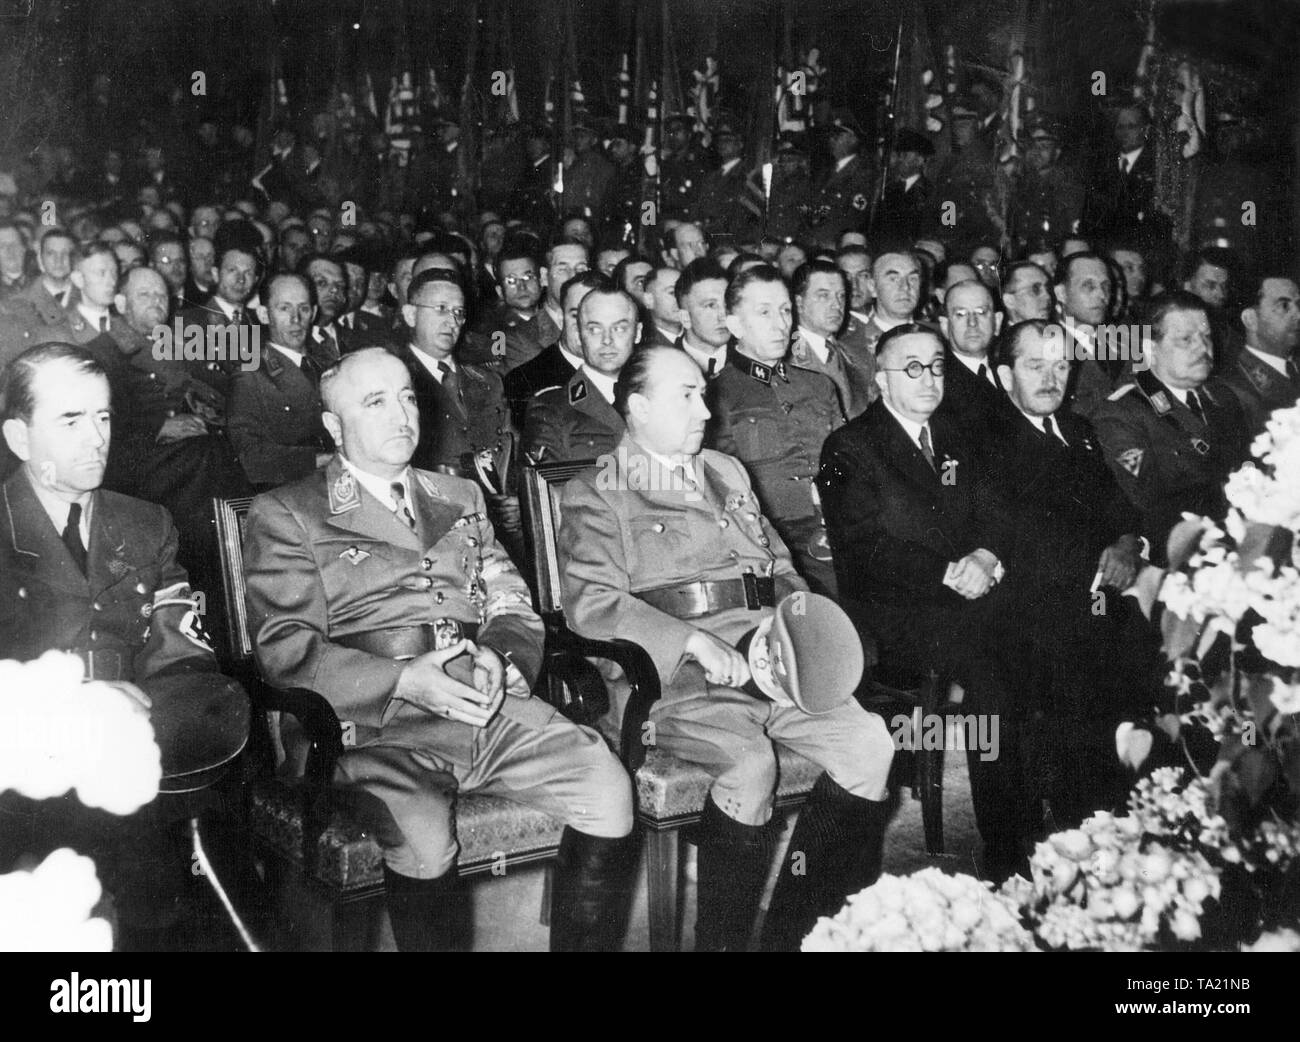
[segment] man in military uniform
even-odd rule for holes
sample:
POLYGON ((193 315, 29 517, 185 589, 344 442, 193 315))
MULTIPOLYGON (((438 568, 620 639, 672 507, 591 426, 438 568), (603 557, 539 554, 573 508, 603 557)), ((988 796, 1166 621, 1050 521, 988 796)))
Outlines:
POLYGON ((681 350, 653 347, 639 349, 620 375, 617 400, 629 429, 607 468, 571 478, 563 492, 560 540, 566 614, 575 631, 596 639, 633 639, 648 651, 661 677, 662 695, 649 712, 656 745, 707 770, 713 779, 699 829, 699 899, 695 934, 697 950, 744 950, 770 866, 775 836, 771 821, 777 766, 773 741, 826 767, 796 825, 790 849, 803 852, 803 874, 782 870, 767 918, 764 946, 793 950, 817 919, 879 876, 887 809, 884 801, 893 746, 883 723, 851 700, 818 717, 755 698, 743 691, 752 674, 736 644, 768 617, 781 597, 806 590, 781 539, 764 519, 744 467, 734 458, 700 447, 710 413, 704 402, 706 383, 696 364, 681 350))
POLYGON ((524 138, 528 161, 521 178, 511 195, 507 212, 533 227, 544 238, 550 235, 556 216, 553 192, 554 172, 550 135, 545 127, 532 125, 525 129, 524 138))
POLYGON ((562 288, 572 278, 590 268, 590 253, 585 245, 573 240, 561 239, 553 244, 547 252, 540 279, 545 284, 545 294, 533 317, 507 330, 505 364, 506 372, 534 358, 546 348, 558 341, 563 324, 563 311, 560 297, 562 288))
MULTIPOLYGON (((399 950, 429 950, 443 947, 457 859, 454 808, 456 791, 494 793, 564 819, 551 919, 552 949, 617 949, 616 928, 627 886, 626 838, 633 824, 629 778, 596 732, 571 724, 530 694, 542 662, 543 625, 531 607, 528 589, 497 540, 478 487, 471 482, 412 468, 421 420, 408 370, 383 349, 366 349, 348 356, 323 378, 324 422, 340 453, 325 469, 255 500, 247 520, 245 555, 250 623, 259 668, 271 683, 315 689, 355 728, 356 740, 340 757, 336 781, 363 795, 361 810, 383 851, 386 892, 399 950)), ((411 301, 430 302, 429 288, 451 284, 415 280, 411 301)))
POLYGON ((874 379, 876 364, 873 352, 850 352, 839 342, 837 334, 843 323, 847 300, 846 279, 837 265, 827 260, 815 260, 801 265, 794 274, 792 289, 797 310, 798 326, 790 351, 790 361, 794 367, 820 373, 830 378, 836 387, 842 413, 847 420, 856 417, 879 395, 874 379))
POLYGON ((1000 242, 1002 230, 997 198, 997 171, 993 149, 978 133, 979 114, 973 99, 958 97, 950 105, 953 150, 945 159, 936 177, 933 199, 954 204, 953 222, 939 225, 939 212, 925 219, 923 232, 942 228, 945 241, 954 254, 965 255, 981 244, 1000 242))
POLYGON ((815 592, 835 597, 835 576, 814 484, 823 440, 846 419, 836 385, 827 372, 793 364, 788 356, 791 324, 790 293, 774 269, 764 265, 740 273, 727 290, 727 328, 736 339, 728 363, 709 392, 713 415, 706 439, 709 447, 741 460, 751 476, 763 515, 773 524, 790 550, 797 570, 815 592))
POLYGON ((660 208, 663 214, 683 214, 691 212, 700 185, 707 171, 692 142, 692 123, 689 117, 673 113, 664 120, 664 137, 659 159, 660 208))
POLYGON ((1211 334, 1204 304, 1192 295, 1177 290, 1153 301, 1148 319, 1152 338, 1144 343, 1149 369, 1135 374, 1133 381, 1123 384, 1096 409, 1093 422, 1111 468, 1124 492, 1143 517, 1141 534, 1151 542, 1153 562, 1165 561, 1168 535, 1184 511, 1220 518, 1225 511, 1224 484, 1228 475, 1248 456, 1249 432, 1241 407, 1231 394, 1214 394, 1205 387, 1212 365, 1211 334))
POLYGON ((834 163, 823 182, 816 187, 811 202, 807 225, 817 244, 829 248, 835 248, 840 234, 846 230, 864 230, 871 210, 874 179, 867 160, 861 154, 860 149, 865 136, 855 116, 847 109, 837 109, 833 111, 829 132, 829 146, 834 163))
POLYGON ((564 187, 562 202, 563 209, 584 215, 594 227, 603 230, 607 210, 616 175, 615 166, 600 152, 596 130, 586 119, 577 121, 573 127, 574 157, 564 170, 564 187))
POLYGON ((229 436, 249 482, 262 490, 308 475, 330 459, 328 437, 320 421, 319 368, 307 352, 307 340, 314 310, 309 281, 299 274, 274 275, 266 288, 266 305, 258 310, 269 337, 259 367, 235 374, 229 402, 229 436))
POLYGON ((812 203, 812 184, 807 153, 799 147, 791 133, 783 132, 777 147, 764 233, 779 240, 804 238, 808 216, 812 203))
MULTIPOLYGON (((236 683, 219 674, 186 573, 176 561, 177 531, 163 508, 101 489, 110 447, 110 385, 102 368, 85 349, 61 343, 31 348, 9 364, 0 383, 5 440, 22 464, 0 489, 0 643, 6 657, 26 661, 52 649, 71 651, 84 661, 86 678, 113 685, 149 715, 162 756, 163 792, 190 792, 204 787, 246 744, 249 722, 248 699, 236 683)), ((89 845, 117 907, 119 947, 156 947, 177 942, 163 933, 174 928, 189 867, 177 826, 196 811, 164 796, 124 820, 84 809, 72 795, 38 804, 9 795, 0 799, 0 872, 8 869, 13 855, 68 844, 68 829, 89 845)))
POLYGON ((422 469, 439 471, 481 482, 500 537, 515 554, 521 551, 518 497, 514 494, 515 434, 501 376, 489 367, 456 361, 454 352, 466 319, 463 290, 455 273, 436 268, 419 273, 412 281, 403 313, 410 338, 398 353, 410 371, 421 419, 414 459, 422 469))
POLYGON ((1211 391, 1219 398, 1222 392, 1236 396, 1246 414, 1247 430, 1252 436, 1262 432, 1272 411, 1294 406, 1300 393, 1300 375, 1297 371, 1296 349, 1300 339, 1300 286, 1294 278, 1286 274, 1265 273, 1255 277, 1247 304, 1240 315, 1246 331, 1246 345, 1211 383, 1211 391))
POLYGON ((841 247, 836 254, 836 264, 844 274, 849 293, 844 326, 840 332, 839 340, 851 353, 860 358, 874 357, 874 346, 868 343, 867 324, 871 321, 869 312, 873 302, 870 290, 872 259, 870 253, 864 245, 850 244, 841 247))
POLYGON ((504 386, 516 429, 523 430, 530 401, 542 391, 564 386, 583 365, 583 354, 577 319, 577 310, 584 296, 593 289, 614 287, 612 281, 596 270, 588 270, 570 279, 561 290, 561 298, 564 306, 563 325, 559 339, 532 359, 510 370, 504 378, 504 386))
POLYGON ((901 128, 896 133, 889 161, 888 179, 872 220, 871 233, 875 242, 896 239, 912 243, 932 225, 937 208, 933 203, 932 187, 925 173, 926 162, 934 155, 934 146, 927 136, 909 128, 901 128))
POLYGON ((136 268, 124 275, 116 300, 118 312, 110 331, 99 335, 85 346, 106 370, 114 395, 116 428, 104 483, 109 489, 165 506, 180 531, 179 556, 195 583, 207 587, 217 580, 209 539, 212 497, 240 497, 250 490, 225 431, 226 401, 205 379, 207 372, 203 361, 183 358, 183 345, 161 333, 174 331, 165 325, 170 294, 162 277, 150 268, 136 268))
POLYGON ((1051 317, 1053 305, 1052 286, 1052 275, 1038 264, 1029 260, 1012 263, 1002 275, 1001 294, 1003 307, 1008 325, 1028 320, 1047 320, 1051 317))
POLYGON ((613 404, 615 384, 641 333, 635 301, 622 290, 606 285, 580 294, 576 320, 584 362, 563 385, 541 391, 529 402, 523 442, 525 454, 536 462, 569 461, 598 458, 615 450, 626 428, 613 404))
POLYGON ((630 248, 635 244, 640 224, 644 170, 638 153, 639 135, 634 127, 620 124, 613 127, 607 140, 607 151, 615 169, 615 175, 609 198, 606 241, 624 244, 630 248))
POLYGON ((1025 166, 1014 186, 1011 210, 1010 240, 1017 249, 1023 250, 1031 242, 1039 240, 1054 241, 1077 231, 1083 208, 1084 190, 1059 163, 1061 148, 1059 124, 1045 117, 1037 117, 1028 124, 1028 146, 1025 152, 1025 166))
POLYGON ((746 184, 748 172, 744 164, 744 140, 733 120, 724 118, 718 121, 714 134, 714 145, 719 158, 719 166, 704 177, 692 207, 692 213, 706 235, 717 241, 720 235, 733 246, 748 241, 758 232, 754 211, 747 205, 748 193, 746 184))

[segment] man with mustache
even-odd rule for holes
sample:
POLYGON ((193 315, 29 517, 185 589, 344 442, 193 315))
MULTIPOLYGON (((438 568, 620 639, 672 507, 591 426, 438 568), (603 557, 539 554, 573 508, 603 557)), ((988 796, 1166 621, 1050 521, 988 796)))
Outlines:
POLYGON ((1143 327, 1152 338, 1143 342, 1147 368, 1112 393, 1096 410, 1092 420, 1118 484, 1143 517, 1140 533, 1150 541, 1153 561, 1165 562, 1168 535, 1185 510, 1220 519, 1227 508, 1223 490, 1227 476, 1249 456, 1250 432, 1243 410, 1234 395, 1206 388, 1213 364, 1211 327, 1204 302, 1185 291, 1174 291, 1152 301, 1143 327))
POLYGON ((1122 801, 1128 784, 1114 750, 1115 725, 1161 700, 1162 677, 1156 641, 1135 601, 1125 596, 1149 556, 1149 545, 1138 536, 1142 518, 1117 485, 1090 422, 1062 407, 1071 364, 1065 357, 1065 329, 1032 319, 1013 326, 999 342, 994 361, 1005 393, 1004 407, 992 414, 984 443, 989 479, 996 484, 1013 517, 1015 534, 1003 594, 1016 606, 1000 641, 1016 649, 1017 715, 1032 737, 1036 771, 1058 827, 1074 827, 1089 814, 1122 801))
POLYGON ((384 349, 369 347, 348 355, 322 376, 323 422, 340 451, 325 468, 255 499, 248 515, 245 554, 250 627, 261 672, 273 684, 317 690, 355 730, 356 741, 339 760, 336 782, 369 795, 359 806, 383 851, 386 896, 399 951, 445 949, 456 892, 455 794, 463 790, 497 794, 565 819, 550 919, 553 950, 616 950, 628 871, 626 839, 633 823, 628 776, 596 732, 571 724, 530 692, 542 664, 543 627, 523 580, 498 542, 476 483, 411 467, 422 420, 408 367, 384 349))

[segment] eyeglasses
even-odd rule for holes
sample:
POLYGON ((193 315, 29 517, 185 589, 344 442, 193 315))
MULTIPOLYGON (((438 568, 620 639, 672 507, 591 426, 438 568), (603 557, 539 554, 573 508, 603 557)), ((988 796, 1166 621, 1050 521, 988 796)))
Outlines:
POLYGON ((529 273, 530 274, 506 276, 502 281, 507 287, 514 288, 520 285, 525 285, 537 282, 537 275, 529 273))
POLYGON ((944 374, 945 366, 943 358, 936 358, 926 365, 914 360, 904 367, 880 367, 883 371, 892 372, 905 372, 910 379, 920 379, 923 372, 928 370, 934 378, 941 379, 944 374))
POLYGON ((465 308, 459 307, 450 307, 443 303, 427 304, 412 303, 413 307, 428 309, 434 311, 439 317, 445 317, 449 316, 455 319, 456 322, 463 324, 467 318, 467 312, 465 308))
POLYGON ((983 306, 973 309, 958 309, 954 311, 952 316, 955 321, 960 322, 965 322, 972 316, 983 319, 991 315, 992 309, 988 306, 983 306))

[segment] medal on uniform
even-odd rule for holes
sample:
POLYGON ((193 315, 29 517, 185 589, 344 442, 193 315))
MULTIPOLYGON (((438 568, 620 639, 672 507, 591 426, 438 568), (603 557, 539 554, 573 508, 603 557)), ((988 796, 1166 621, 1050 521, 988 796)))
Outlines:
POLYGON ((1159 415, 1163 415, 1169 412, 1172 407, 1167 394, 1163 391, 1158 391, 1150 395, 1150 400, 1153 406, 1159 415))
POLYGON ((1202 456, 1208 455, 1210 451, 1210 445, 1205 441, 1198 437, 1192 437, 1190 440, 1192 447, 1202 456))

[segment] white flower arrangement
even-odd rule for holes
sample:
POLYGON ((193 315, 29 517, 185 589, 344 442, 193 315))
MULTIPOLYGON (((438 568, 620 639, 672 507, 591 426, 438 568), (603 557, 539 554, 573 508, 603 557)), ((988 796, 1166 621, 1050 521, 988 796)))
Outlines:
MULTIPOLYGON (((34 799, 54 798, 74 789, 83 804, 123 815, 134 812, 157 795, 161 772, 161 756, 148 718, 131 704, 131 698, 107 683, 82 683, 83 666, 76 656, 52 651, 31 662, 0 661, 0 791, 10 789, 34 799)), ((0 951, 111 951, 113 934, 107 921, 89 917, 102 892, 92 860, 65 848, 54 851, 36 869, 0 875, 0 951)))
POLYGON ((802 952, 892 951, 1036 951, 1032 936, 1021 924, 1016 902, 969 875, 948 875, 934 868, 926 868, 904 878, 885 874, 875 884, 850 897, 845 907, 832 918, 822 917, 802 944, 802 952))

